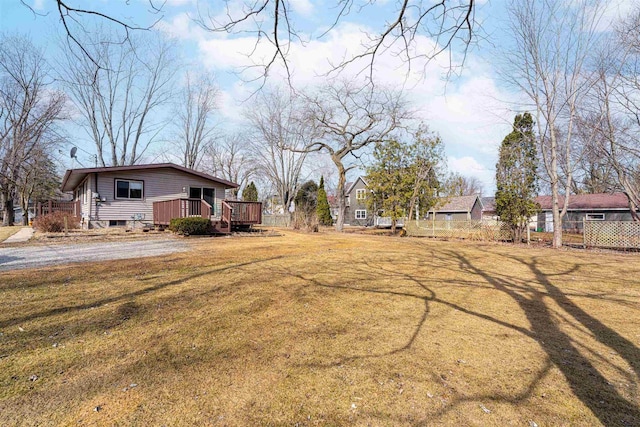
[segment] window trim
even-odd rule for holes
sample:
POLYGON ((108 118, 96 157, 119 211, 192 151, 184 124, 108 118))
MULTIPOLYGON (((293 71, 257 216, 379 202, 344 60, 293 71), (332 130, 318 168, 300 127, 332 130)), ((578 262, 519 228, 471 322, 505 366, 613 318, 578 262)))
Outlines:
POLYGON ((145 185, 144 184, 144 180, 127 179, 121 178, 114 178, 114 200, 127 200, 140 201, 144 200, 145 196, 144 189, 145 185), (141 194, 141 198, 134 198, 130 197, 130 192, 131 188, 129 186, 129 197, 118 197, 118 189, 117 185, 119 181, 131 183, 131 182, 138 183, 142 184, 141 194))
POLYGON ((592 221, 604 221, 605 219, 605 214, 603 213, 589 213, 585 214, 585 220, 592 221), (594 216, 599 216, 596 218, 594 218, 594 216))
POLYGON ((367 218, 367 210, 365 209, 358 209, 354 211, 355 217, 355 219, 358 220, 366 220, 367 218), (364 217, 359 217, 357 213, 364 212, 364 217))
POLYGON ((366 198, 366 189, 356 189, 356 200, 365 200, 366 198), (359 195, 362 194, 362 196, 359 195))

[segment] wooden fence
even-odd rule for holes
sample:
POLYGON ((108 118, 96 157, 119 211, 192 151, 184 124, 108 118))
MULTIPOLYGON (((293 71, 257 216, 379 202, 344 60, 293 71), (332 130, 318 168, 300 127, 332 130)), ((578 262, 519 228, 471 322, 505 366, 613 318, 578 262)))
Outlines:
POLYGON ((629 248, 640 249, 640 223, 632 221, 600 221, 595 220, 584 222, 583 231, 584 245, 587 247, 595 247, 618 248, 622 249, 629 248))
POLYGON ((36 208, 35 216, 40 216, 50 214, 56 212, 63 212, 68 213, 76 217, 80 218, 81 214, 80 205, 80 201, 63 201, 49 200, 49 201, 37 203, 36 208))
POLYGON ((291 214, 263 214, 261 220, 261 225, 265 226, 276 227, 289 227, 291 224, 291 214))
POLYGON ((408 236, 434 237, 447 239, 454 238, 476 240, 511 240, 511 234, 507 225, 501 222, 494 220, 453 220, 449 221, 445 220, 424 220, 414 221, 405 221, 404 227, 408 236))

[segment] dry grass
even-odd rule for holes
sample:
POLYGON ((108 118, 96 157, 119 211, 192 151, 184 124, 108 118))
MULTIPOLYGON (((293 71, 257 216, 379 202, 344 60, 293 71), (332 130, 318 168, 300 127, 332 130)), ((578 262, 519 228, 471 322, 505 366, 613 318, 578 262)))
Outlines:
POLYGON ((2 242, 11 236, 16 233, 22 228, 24 227, 20 226, 0 226, 0 242, 2 242))
POLYGON ((633 254, 609 254, 379 236, 286 233, 284 237, 195 239, 193 252, 151 259, 97 263, 0 274, 0 425, 438 425, 527 426, 531 420, 539 425, 638 425, 640 418, 640 258, 633 254))

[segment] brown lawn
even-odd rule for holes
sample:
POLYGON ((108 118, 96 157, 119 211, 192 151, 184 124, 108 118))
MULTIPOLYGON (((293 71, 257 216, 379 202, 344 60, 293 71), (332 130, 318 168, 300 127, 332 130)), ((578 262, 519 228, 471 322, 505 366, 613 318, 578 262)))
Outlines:
POLYGON ((380 425, 571 426, 640 425, 640 255, 571 251, 493 244, 449 242, 381 236, 285 233, 282 237, 193 239, 193 252, 157 258, 47 268, 0 274, 0 425, 380 425))

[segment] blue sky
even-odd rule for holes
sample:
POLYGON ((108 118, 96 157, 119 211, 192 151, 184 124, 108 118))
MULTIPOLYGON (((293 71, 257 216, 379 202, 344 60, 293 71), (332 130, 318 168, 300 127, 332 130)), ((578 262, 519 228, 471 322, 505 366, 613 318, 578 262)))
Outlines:
MULTIPOLYGON (((445 82, 444 73, 448 65, 445 55, 421 68, 417 62, 409 75, 404 64, 391 54, 382 55, 376 65, 376 79, 389 86, 404 87, 419 117, 441 136, 445 144, 450 170, 479 178, 484 184, 486 195, 494 190, 493 178, 498 146, 509 130, 514 114, 512 101, 518 96, 501 84, 497 74, 496 53, 505 42, 506 19, 505 1, 477 1, 476 20, 481 23, 486 38, 470 50, 460 76, 445 82)), ((223 1, 167 0, 161 14, 151 13, 147 0, 105 0, 79 1, 72 2, 86 8, 93 7, 129 23, 146 26, 161 18, 156 27, 176 40, 183 58, 194 67, 213 71, 222 89, 220 119, 230 129, 242 126, 242 112, 247 106, 246 100, 257 86, 246 82, 252 74, 238 74, 239 67, 248 65, 246 54, 254 49, 255 37, 251 34, 229 35, 204 31, 193 22, 199 11, 215 15, 222 10, 208 9, 209 5, 220 6, 223 1)), ((353 12, 325 37, 317 39, 336 14, 328 0, 292 0, 291 5, 297 27, 306 44, 294 43, 291 47, 290 64, 293 70, 293 83, 299 87, 317 84, 325 79, 319 75, 328 70, 328 57, 335 62, 358 49, 365 31, 375 30, 389 17, 395 6, 392 0, 379 1, 358 13, 353 12)), ((61 30, 57 11, 50 9, 55 3, 49 0, 35 0, 30 3, 40 15, 35 15, 17 0, 1 0, 0 5, 0 27, 3 32, 18 32, 29 35, 35 44, 44 48, 53 57, 59 48, 51 34, 61 30)), ((275 68, 270 77, 270 82, 281 83, 284 77, 283 69, 275 68)), ((78 133, 74 133, 81 147, 91 152, 91 145, 78 133)), ((258 45, 257 54, 268 54, 270 46, 258 45)), ((241 0, 230 0, 231 10, 238 10, 241 0)), ((424 36, 419 42, 424 46, 433 42, 424 36)), ((343 76, 353 75, 356 69, 348 69, 343 76)), ((454 58, 459 59, 462 52, 454 51, 454 58)), ((622 1, 623 8, 632 3, 622 1)))

